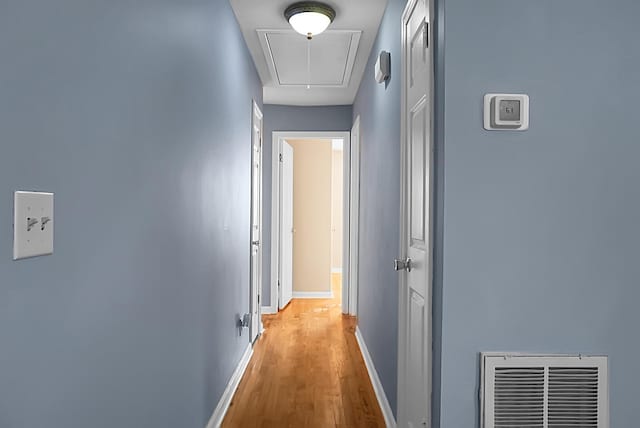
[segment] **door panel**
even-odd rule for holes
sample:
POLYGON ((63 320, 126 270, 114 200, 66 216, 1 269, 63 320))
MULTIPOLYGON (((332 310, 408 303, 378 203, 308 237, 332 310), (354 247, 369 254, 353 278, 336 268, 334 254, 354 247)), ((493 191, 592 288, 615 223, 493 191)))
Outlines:
POLYGON ((404 163, 403 176, 405 193, 403 226, 404 234, 402 238, 404 255, 411 260, 410 267, 402 274, 400 295, 402 299, 399 324, 401 338, 399 369, 399 427, 421 427, 430 426, 431 356, 431 287, 432 241, 431 218, 433 152, 432 148, 431 99, 432 63, 429 45, 429 5, 426 0, 410 0, 403 16, 403 107, 404 163))
POLYGON ((409 202, 410 206, 409 215, 411 216, 410 227, 410 233, 411 245, 425 247, 425 199, 426 179, 425 174, 427 170, 425 163, 426 159, 425 155, 426 109, 426 99, 424 97, 410 114, 409 153, 409 157, 410 161, 409 165, 410 171, 409 202))
POLYGON ((293 178, 293 148, 285 142, 282 142, 281 183, 281 221, 280 230, 281 236, 280 240, 281 244, 279 305, 280 309, 284 308, 290 301, 292 297, 293 285, 293 178))
POLYGON ((425 369, 425 358, 426 338, 424 334, 424 328, 426 316, 425 305, 425 300, 420 294, 410 289, 409 292, 409 304, 407 317, 409 322, 407 346, 408 354, 408 362, 407 366, 410 370, 410 376, 421 381, 410 381, 408 384, 409 390, 407 396, 407 414, 410 416, 409 421, 409 426, 422 426, 421 421, 426 418, 425 404, 424 400, 426 396, 425 369))
POLYGON ((405 44, 408 64, 406 65, 408 90, 407 93, 407 103, 412 106, 417 105, 420 99, 426 93, 429 79, 428 69, 429 65, 428 44, 427 40, 429 27, 427 23, 427 5, 425 0, 416 0, 414 4, 412 11, 405 26, 407 40, 405 44))

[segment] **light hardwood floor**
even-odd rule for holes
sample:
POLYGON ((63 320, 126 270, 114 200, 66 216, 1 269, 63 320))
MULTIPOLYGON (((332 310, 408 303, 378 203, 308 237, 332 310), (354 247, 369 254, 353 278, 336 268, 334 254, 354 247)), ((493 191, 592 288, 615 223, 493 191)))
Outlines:
POLYGON ((345 427, 385 427, 384 419, 380 409, 355 337, 355 318, 342 315, 340 301, 340 276, 335 274, 332 279, 335 298, 306 300, 295 299, 282 311, 275 315, 263 315, 265 331, 256 344, 253 356, 241 381, 223 423, 222 427, 345 427))

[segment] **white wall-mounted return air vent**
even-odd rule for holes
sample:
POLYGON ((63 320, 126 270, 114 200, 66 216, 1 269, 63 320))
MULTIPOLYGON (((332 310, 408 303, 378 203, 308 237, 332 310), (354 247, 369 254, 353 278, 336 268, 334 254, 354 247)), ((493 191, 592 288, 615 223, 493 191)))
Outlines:
POLYGON ((481 410, 481 428, 609 428, 608 375, 608 362, 606 356, 500 354, 494 353, 482 353, 481 358, 481 384, 480 388, 481 410))

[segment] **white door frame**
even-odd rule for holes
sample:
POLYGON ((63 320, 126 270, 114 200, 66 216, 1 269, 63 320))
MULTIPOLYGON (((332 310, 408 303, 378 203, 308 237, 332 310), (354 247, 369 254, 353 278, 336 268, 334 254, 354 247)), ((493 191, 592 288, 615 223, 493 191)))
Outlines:
MULTIPOLYGON (((361 140, 360 131, 360 116, 358 115, 354 121, 351 134, 351 142, 348 157, 348 165, 345 161, 344 177, 349 177, 349 192, 345 192, 346 204, 348 208, 348 222, 346 222, 345 237, 348 236, 348 243, 349 254, 345 254, 343 264, 346 269, 344 277, 348 277, 348 306, 343 306, 343 312, 348 313, 353 316, 357 316, 358 287, 359 283, 358 278, 359 273, 358 269, 359 245, 359 212, 360 190, 360 144, 361 140)), ((342 301, 347 302, 344 296, 342 301)))
MULTIPOLYGON (((303 132, 291 131, 275 131, 272 135, 272 146, 271 163, 272 167, 271 230, 271 295, 269 312, 276 313, 278 309, 278 289, 280 258, 280 190, 280 173, 279 158, 282 141, 294 139, 343 139, 344 143, 343 150, 343 171, 347 172, 351 171, 350 158, 350 151, 351 143, 350 132, 307 131, 303 132)), ((349 268, 349 239, 345 238, 350 236, 349 221, 344 221, 343 246, 343 274, 342 297, 342 307, 343 313, 349 313, 349 280, 344 270, 349 268)), ((345 197, 344 202, 343 216, 345 220, 350 219, 349 210, 349 199, 345 197)), ((350 193, 348 188, 350 173, 344 175, 343 183, 346 196, 350 193)))
MULTIPOLYGON (((254 340, 263 331, 262 318, 262 304, 261 300, 262 288, 263 258, 263 208, 263 179, 262 175, 264 158, 263 149, 264 136, 263 135, 263 114, 255 100, 252 103, 251 138, 251 184, 252 188, 251 193, 253 199, 253 175, 255 172, 253 165, 253 148, 255 144, 254 140, 256 133, 254 132, 257 126, 259 132, 260 146, 258 180, 258 193, 259 197, 258 208, 258 221, 259 233, 257 249, 258 267, 256 288, 254 290, 253 277, 253 272, 250 273, 250 302, 249 313, 253 315, 253 309, 254 301, 257 305, 258 317, 257 332, 250 331, 251 340, 254 340)), ((254 220, 252 217, 250 223, 250 241, 253 241, 253 233, 252 229, 254 220)), ((251 260, 254 246, 253 242, 250 242, 250 266, 252 266, 251 260)), ((253 200, 251 202, 251 213, 250 217, 253 216, 253 200)), ((250 330, 254 329, 252 321, 250 330)))
MULTIPOLYGON (((407 54, 405 22, 414 8, 418 0, 408 0, 401 18, 401 86, 401 197, 400 206, 401 210, 400 233, 400 256, 404 258, 408 245, 408 227, 407 220, 409 191, 406 180, 406 175, 409 170, 408 159, 408 129, 406 105, 408 85, 406 79, 407 54)), ((398 393, 398 427, 402 427, 406 424, 404 387, 406 376, 407 341, 405 335, 407 331, 406 314, 408 310, 406 303, 407 299, 407 278, 405 272, 401 272, 399 278, 399 324, 397 389, 398 393)), ((426 102, 430 104, 431 119, 429 129, 431 149, 433 151, 434 137, 434 81, 435 69, 433 20, 435 16, 433 0, 426 0, 429 14, 428 30, 429 54, 431 58, 431 67, 428 85, 429 96, 426 102)), ((430 209, 428 229, 429 237, 428 248, 431 266, 433 259, 433 202, 434 196, 433 175, 433 161, 428 171, 431 175, 430 186, 428 190, 429 205, 430 209)), ((433 269, 429 268, 427 272, 428 322, 427 341, 432 342, 432 303, 433 269)), ((427 397, 432 397, 432 371, 433 367, 432 346, 427 346, 428 350, 427 397)), ((427 404, 427 412, 429 416, 426 427, 432 427, 432 404, 430 400, 427 404)))

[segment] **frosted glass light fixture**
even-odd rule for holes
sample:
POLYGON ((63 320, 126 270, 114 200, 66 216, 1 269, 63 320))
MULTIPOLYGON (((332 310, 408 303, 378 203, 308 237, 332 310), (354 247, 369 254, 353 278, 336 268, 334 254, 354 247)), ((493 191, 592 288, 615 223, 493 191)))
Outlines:
POLYGON ((327 5, 319 2, 311 1, 305 1, 292 4, 285 10, 284 15, 287 20, 294 30, 310 39, 314 36, 319 34, 326 30, 327 28, 335 18, 336 14, 334 9, 327 5))

